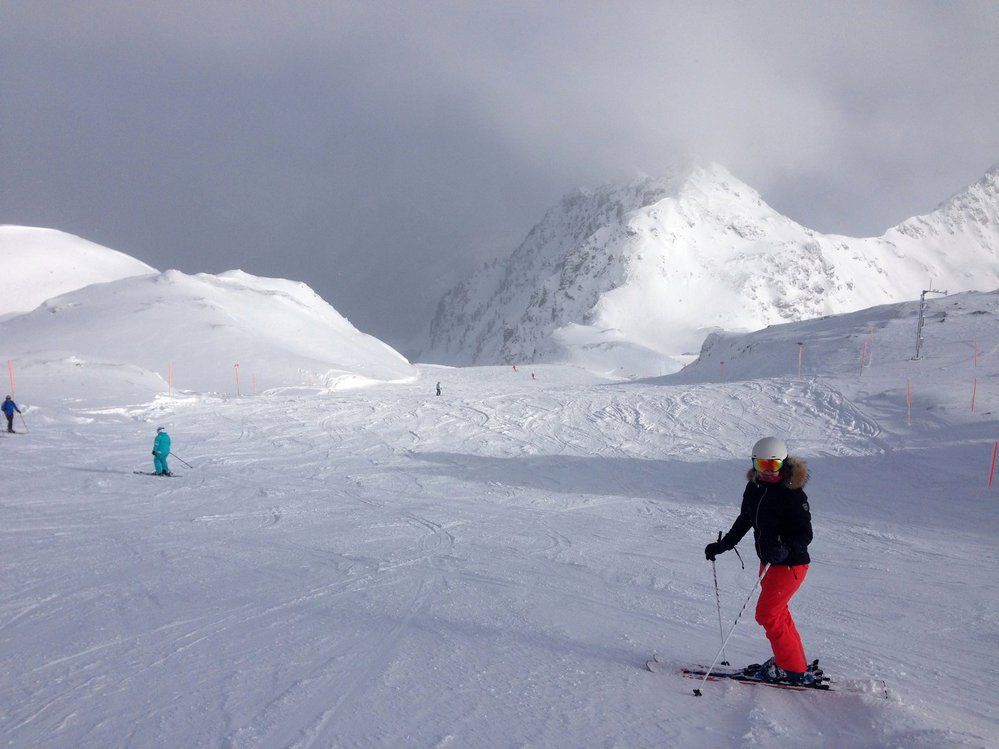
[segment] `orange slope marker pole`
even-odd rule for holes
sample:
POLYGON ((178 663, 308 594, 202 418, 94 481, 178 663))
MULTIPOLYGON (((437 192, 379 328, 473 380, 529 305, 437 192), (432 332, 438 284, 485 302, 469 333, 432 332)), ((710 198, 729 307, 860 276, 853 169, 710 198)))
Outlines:
POLYGON ((8 369, 10 385, 11 395, 15 394, 15 382, 12 361, 8 359, 8 369))

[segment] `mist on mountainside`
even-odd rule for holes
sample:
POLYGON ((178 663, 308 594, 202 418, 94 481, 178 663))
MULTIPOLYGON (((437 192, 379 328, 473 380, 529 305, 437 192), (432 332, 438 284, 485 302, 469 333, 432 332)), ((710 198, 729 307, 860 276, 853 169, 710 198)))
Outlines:
POLYGON ((509 258, 492 261, 446 294, 438 306, 423 359, 448 363, 571 362, 608 375, 647 376, 676 370, 693 358, 707 334, 715 330, 754 330, 762 327, 915 298, 930 282, 949 291, 988 290, 999 286, 999 166, 990 170, 979 182, 944 202, 932 213, 907 220, 878 237, 860 238, 821 234, 777 213, 756 191, 716 164, 679 167, 666 177, 572 193, 550 210, 509 258))

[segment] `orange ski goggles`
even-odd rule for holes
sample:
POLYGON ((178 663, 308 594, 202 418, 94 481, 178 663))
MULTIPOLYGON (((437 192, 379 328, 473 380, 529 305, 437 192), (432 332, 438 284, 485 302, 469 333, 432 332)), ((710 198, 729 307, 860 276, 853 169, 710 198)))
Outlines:
POLYGON ((783 460, 779 459, 767 459, 753 458, 753 465, 756 471, 760 473, 778 473, 783 464, 783 460))

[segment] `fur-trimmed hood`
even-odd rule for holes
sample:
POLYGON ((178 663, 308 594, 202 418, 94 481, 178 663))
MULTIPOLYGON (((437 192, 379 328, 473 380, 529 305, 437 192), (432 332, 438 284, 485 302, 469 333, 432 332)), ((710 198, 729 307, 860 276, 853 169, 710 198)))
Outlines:
MULTIPOLYGON (((794 456, 789 455, 785 460, 780 471, 781 479, 781 484, 792 490, 801 489, 807 483, 808 479, 807 465, 805 461, 794 456)), ((755 469, 751 467, 746 474, 747 481, 753 482, 756 478, 756 473, 755 469)))

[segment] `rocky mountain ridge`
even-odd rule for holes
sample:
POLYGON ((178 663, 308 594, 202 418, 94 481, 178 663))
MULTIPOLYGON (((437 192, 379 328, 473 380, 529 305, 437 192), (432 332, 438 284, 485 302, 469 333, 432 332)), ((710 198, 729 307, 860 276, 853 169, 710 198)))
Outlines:
POLYGON ((707 334, 715 330, 747 330, 915 298, 928 282, 953 291, 999 288, 999 167, 993 167, 982 180, 941 204, 934 212, 907 220, 874 239, 821 234, 795 222, 770 207, 755 190, 718 165, 679 167, 666 176, 571 193, 545 215, 507 260, 491 262, 443 296, 432 324, 430 347, 424 358, 455 364, 485 364, 538 361, 571 361, 601 372, 637 376, 674 371, 693 357, 707 334))

